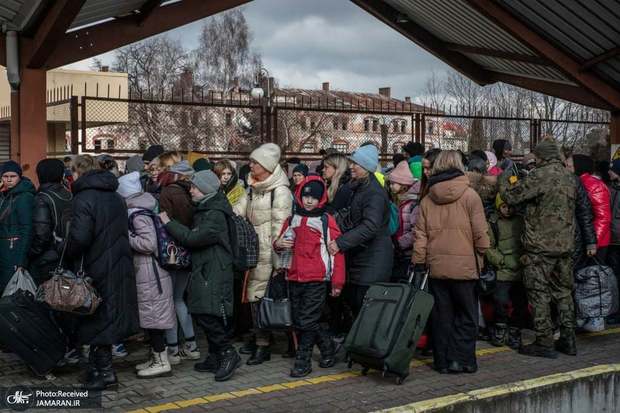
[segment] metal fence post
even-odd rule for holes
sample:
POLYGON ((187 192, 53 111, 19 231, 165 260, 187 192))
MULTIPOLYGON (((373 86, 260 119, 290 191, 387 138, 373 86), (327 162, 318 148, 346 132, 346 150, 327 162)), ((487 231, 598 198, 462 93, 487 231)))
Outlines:
POLYGON ((415 117, 415 142, 421 143, 421 114, 416 112, 415 117))
POLYGON ((71 142, 71 153, 75 155, 79 154, 79 137, 78 100, 78 96, 71 96, 70 101, 70 110, 71 142))
POLYGON ((424 148, 425 148, 425 144, 426 124, 426 115, 422 113, 420 122, 421 126, 421 143, 424 148))
POLYGON ((81 137, 81 146, 82 152, 86 152, 87 148, 86 147, 87 143, 86 128, 86 121, 87 123, 86 114, 86 106, 87 98, 86 96, 82 96, 81 101, 81 132, 82 130, 81 137))

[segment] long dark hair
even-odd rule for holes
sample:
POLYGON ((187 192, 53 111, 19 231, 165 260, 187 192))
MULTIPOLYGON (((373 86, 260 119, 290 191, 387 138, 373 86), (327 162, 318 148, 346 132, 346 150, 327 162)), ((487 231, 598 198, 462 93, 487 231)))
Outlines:
MULTIPOLYGON (((442 150, 438 148, 434 148, 429 150, 425 153, 423 158, 430 162, 432 168, 435 161, 437 157, 442 150)), ((428 179, 423 172, 421 179, 420 200, 426 196, 428 192, 428 179)))

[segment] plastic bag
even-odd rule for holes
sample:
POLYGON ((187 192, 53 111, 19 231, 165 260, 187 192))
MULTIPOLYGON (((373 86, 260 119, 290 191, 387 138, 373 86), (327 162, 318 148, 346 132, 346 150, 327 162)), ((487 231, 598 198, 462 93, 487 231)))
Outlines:
POLYGON ((2 295, 2 297, 8 296, 12 295, 19 290, 23 290, 35 294, 37 288, 31 276, 27 270, 19 268, 14 274, 9 281, 2 295))

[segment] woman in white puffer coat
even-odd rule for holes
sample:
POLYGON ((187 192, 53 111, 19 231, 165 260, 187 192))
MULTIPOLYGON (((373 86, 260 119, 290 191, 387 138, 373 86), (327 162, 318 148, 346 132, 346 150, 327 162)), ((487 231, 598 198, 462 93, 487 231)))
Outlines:
POLYGON ((252 305, 252 312, 254 325, 255 343, 251 343, 240 351, 253 354, 247 361, 247 365, 257 365, 270 359, 270 332, 256 329, 256 310, 259 299, 264 296, 266 287, 274 267, 278 268, 278 257, 272 246, 284 222, 292 214, 292 202, 293 198, 289 188, 290 183, 286 174, 279 164, 281 153, 280 147, 272 143, 262 145, 250 154, 250 166, 251 170, 248 180, 248 203, 246 216, 257 232, 259 240, 259 255, 257 267, 250 272, 247 281, 246 298, 252 305))

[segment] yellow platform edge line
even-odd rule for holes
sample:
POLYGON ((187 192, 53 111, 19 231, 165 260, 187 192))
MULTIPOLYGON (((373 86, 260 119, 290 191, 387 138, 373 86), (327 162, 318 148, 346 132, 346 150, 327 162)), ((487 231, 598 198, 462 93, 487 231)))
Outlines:
MULTIPOLYGON (((173 410, 191 406, 242 397, 246 397, 257 394, 293 389, 304 386, 319 384, 323 383, 343 380, 361 375, 360 371, 349 371, 328 375, 319 376, 302 380, 285 382, 237 391, 203 396, 187 400, 180 400, 175 402, 141 408, 127 412, 130 413, 157 413, 162 411, 173 410)), ((507 347, 491 347, 477 350, 476 353, 477 357, 490 355, 503 352, 512 351, 507 347)), ((438 399, 446 399, 435 402, 441 404, 431 408, 438 408, 442 406, 441 403, 446 403, 450 400, 469 400, 473 395, 466 393, 458 393, 438 399)), ((578 337, 594 337, 620 333, 620 327, 616 327, 600 332, 581 334, 578 337)), ((412 360, 411 368, 416 368, 432 364, 432 359, 412 360)), ((488 388, 472 391, 485 391, 489 393, 503 391, 495 388, 488 388)), ((547 376, 529 380, 538 380, 547 379, 552 376, 547 376)), ((399 410, 388 410, 391 412, 399 412, 399 410)), ((595 366, 590 369, 593 369, 602 366, 595 366)), ((560 373, 560 375, 565 375, 570 373, 560 373)), ((459 401, 452 401, 453 404, 459 401)), ((405 410, 409 412, 412 410, 405 410)))
POLYGON ((501 385, 469 391, 416 402, 409 404, 388 409, 381 410, 375 413, 418 413, 429 412, 441 408, 454 407, 458 404, 471 401, 482 400, 549 386, 555 384, 596 376, 603 374, 620 372, 620 364, 604 364, 577 370, 529 379, 501 385))

